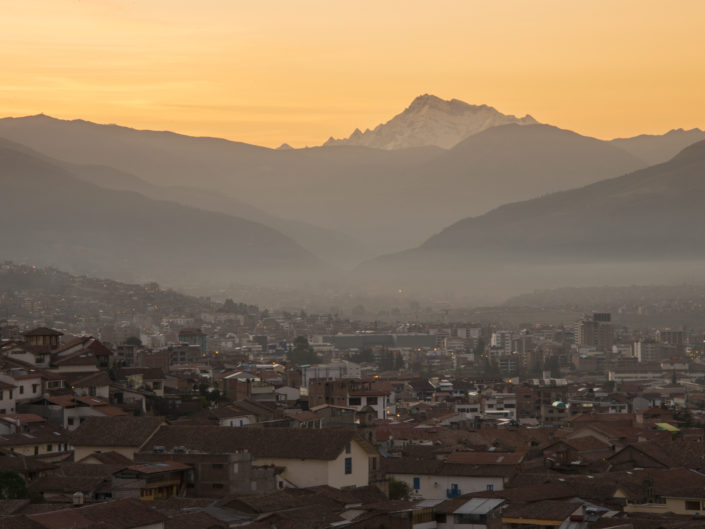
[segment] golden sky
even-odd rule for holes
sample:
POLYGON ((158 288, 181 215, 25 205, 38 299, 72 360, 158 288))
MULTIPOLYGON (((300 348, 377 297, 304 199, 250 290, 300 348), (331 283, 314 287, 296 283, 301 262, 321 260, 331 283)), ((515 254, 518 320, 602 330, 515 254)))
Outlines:
POLYGON ((705 127, 705 0, 652 1, 648 0, 460 0, 456 1, 370 0, 247 0, 0 0, 0 117, 44 113, 57 117, 213 136, 270 146, 287 142, 294 146, 318 145, 331 136, 348 136, 354 128, 370 128, 403 110, 415 96, 425 93, 493 106, 504 113, 530 114, 540 121, 601 138, 664 132, 672 128, 705 127))

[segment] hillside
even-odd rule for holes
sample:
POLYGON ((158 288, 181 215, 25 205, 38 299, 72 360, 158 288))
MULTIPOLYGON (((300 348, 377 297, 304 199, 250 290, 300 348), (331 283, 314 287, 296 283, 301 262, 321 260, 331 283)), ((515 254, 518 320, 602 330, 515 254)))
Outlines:
POLYGON ((4 228, 0 233, 0 259, 59 267, 68 271, 110 277, 121 280, 158 281, 171 285, 180 285, 267 281, 286 283, 322 271, 320 262, 312 255, 285 236, 266 226, 239 218, 148 198, 138 193, 105 189, 78 179, 58 164, 4 140, 0 145, 0 223, 4 228))
MULTIPOLYGON (((306 149, 275 150, 212 138, 194 138, 166 132, 144 131, 80 121, 64 121, 41 116, 0 120, 0 135, 70 164, 109 167, 155 186, 181 189, 151 195, 247 218, 276 228, 328 261, 339 263, 413 247, 460 218, 483 213, 502 204, 584 184, 643 167, 644 163, 610 144, 544 125, 509 125, 493 127, 470 137, 449 151, 433 146, 388 151, 358 146, 334 146, 306 149), (287 229, 271 219, 272 215, 287 224, 287 229), (269 212, 269 221, 253 211, 269 212), (348 235, 362 243, 353 243, 348 235)), ((106 178, 96 175, 101 185, 106 185, 106 178)), ((126 187, 144 193, 143 188, 126 187)))
POLYGON ((641 135, 629 138, 620 138, 612 140, 611 144, 647 162, 651 165, 661 163, 667 161, 688 146, 700 141, 705 140, 705 131, 698 129, 692 129, 688 130, 680 129, 674 129, 662 135, 641 135))
POLYGON ((705 142, 700 142, 687 148, 669 162, 576 189, 503 206, 481 216, 463 219, 430 238, 418 248, 378 259, 361 267, 360 273, 377 277, 405 278, 406 284, 414 284, 424 275, 437 284, 454 283, 460 291, 465 286, 508 295, 545 286, 631 283, 638 281, 646 284, 674 280, 696 280, 702 276, 702 261, 705 257, 705 234, 700 206, 705 199, 705 142))

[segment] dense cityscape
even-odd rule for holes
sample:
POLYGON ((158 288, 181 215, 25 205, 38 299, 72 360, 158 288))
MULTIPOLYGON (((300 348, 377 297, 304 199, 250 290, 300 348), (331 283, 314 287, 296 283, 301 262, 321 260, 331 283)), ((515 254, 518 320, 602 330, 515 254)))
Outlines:
POLYGON ((593 312, 559 325, 536 321, 513 327, 467 321, 363 321, 327 314, 290 313, 237 302, 189 297, 152 284, 138 285, 74 276, 51 269, 5 263, 0 270, 0 450, 5 497, 0 527, 40 527, 48 517, 64 517, 77 527, 106 523, 111 527, 218 528, 222 527, 479 528, 579 527, 583 528, 700 527, 705 503, 705 368, 702 329, 627 328, 608 312, 593 312))

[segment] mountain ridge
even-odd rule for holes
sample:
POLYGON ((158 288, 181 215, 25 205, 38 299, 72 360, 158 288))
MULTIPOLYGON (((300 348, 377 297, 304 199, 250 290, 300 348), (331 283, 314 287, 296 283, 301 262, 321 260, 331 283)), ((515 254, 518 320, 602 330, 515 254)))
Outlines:
POLYGON ((359 145, 390 150, 431 145, 447 149, 451 148, 467 137, 492 127, 509 123, 528 124, 539 123, 529 115, 519 118, 513 115, 506 115, 487 105, 472 105, 457 99, 445 100, 433 95, 425 94, 415 98, 407 108, 387 121, 363 132, 358 128, 347 138, 339 139, 329 138, 323 146, 342 145, 359 145))

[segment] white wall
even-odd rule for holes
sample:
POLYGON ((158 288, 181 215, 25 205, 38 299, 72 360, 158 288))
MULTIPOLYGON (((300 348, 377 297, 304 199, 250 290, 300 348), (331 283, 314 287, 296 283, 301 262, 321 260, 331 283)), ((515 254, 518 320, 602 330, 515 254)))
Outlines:
POLYGON ((404 482, 417 494, 424 499, 447 499, 447 489, 450 489, 452 484, 457 484, 461 494, 487 490, 487 485, 492 485, 495 491, 503 490, 503 479, 500 477, 479 477, 424 475, 392 474, 387 475, 404 482), (418 477, 420 482, 420 489, 414 489, 414 477, 418 477))

